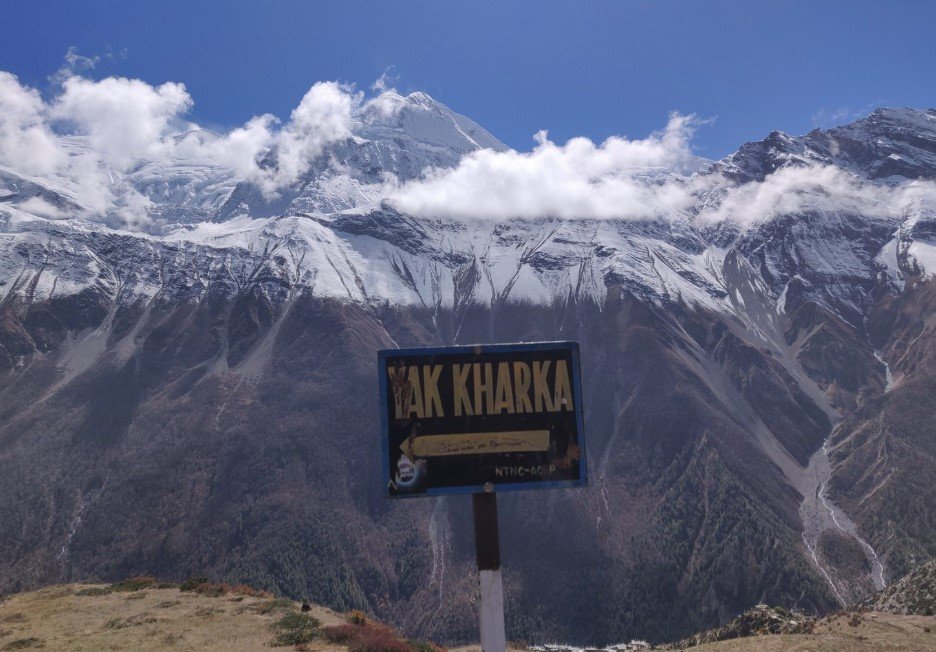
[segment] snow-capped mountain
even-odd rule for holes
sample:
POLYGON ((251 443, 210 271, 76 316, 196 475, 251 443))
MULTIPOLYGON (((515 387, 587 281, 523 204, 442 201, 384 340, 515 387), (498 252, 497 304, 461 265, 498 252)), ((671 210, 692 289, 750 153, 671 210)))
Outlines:
MULTIPOLYGON (((821 203, 822 187, 794 191, 806 197, 799 211, 741 229, 734 222, 701 223, 691 215, 718 205, 721 194, 733 187, 729 179, 757 182, 784 166, 833 165, 870 180, 932 179, 936 155, 926 149, 936 142, 936 112, 886 109, 847 126, 794 138, 777 132, 700 171, 697 176, 725 175, 725 181, 701 192, 696 209, 656 219, 597 220, 593 219, 482 220, 418 219, 403 215, 384 202, 382 179, 391 174, 399 183, 416 179, 428 169, 454 168, 465 154, 483 148, 505 152, 506 147, 473 122, 419 92, 406 97, 387 92, 358 115, 351 136, 329 146, 293 186, 271 194, 225 169, 181 154, 168 160, 141 161, 114 183, 130 188, 147 206, 148 226, 140 232, 101 228, 99 222, 67 219, 83 215, 71 180, 30 178, 3 169, 2 207, 8 238, 31 240, 26 234, 49 230, 61 234, 61 240, 38 238, 67 251, 75 233, 94 240, 121 235, 133 239, 141 250, 225 249, 224 259, 251 258, 250 252, 275 246, 304 252, 299 277, 315 278, 317 294, 360 301, 389 300, 426 305, 453 304, 454 279, 468 264, 476 265, 483 281, 471 287, 471 298, 487 302, 511 297, 547 301, 573 294, 601 299, 610 278, 659 301, 671 298, 731 313, 739 303, 723 273, 725 254, 735 248, 756 266, 774 301, 803 291, 850 319, 861 313, 880 272, 897 282, 915 273, 930 274, 936 255, 927 236, 932 217, 931 200, 920 198, 902 214, 863 213, 861 205, 828 208, 821 203), (883 172, 896 160, 903 161, 905 176, 883 172), (775 236, 794 232, 795 244, 775 236), (817 210, 823 219, 809 217, 817 210)), ((141 292, 152 294, 157 289, 142 278, 148 270, 114 260, 115 271, 141 292)), ((6 283, 29 263, 5 256, 6 283)), ((76 259, 65 273, 92 274, 93 256, 88 252, 84 272, 76 259)), ((216 135, 203 131, 184 134, 179 139, 212 140, 216 135)), ((207 279, 211 253, 202 257, 206 268, 193 272, 207 279)), ((74 138, 68 145, 78 152, 87 145, 74 138)), ((285 265, 285 257, 273 255, 272 265, 285 265)), ((265 159, 270 166, 277 156, 274 150, 265 159)))
POLYGON ((855 122, 826 130, 816 129, 804 136, 790 136, 778 131, 773 132, 763 141, 745 144, 735 153, 728 157, 717 167, 733 178, 744 180, 761 180, 785 164, 815 164, 834 165, 869 180, 899 182, 909 179, 932 179, 936 158, 932 143, 936 138, 936 109, 921 110, 906 108, 882 108, 855 122))
MULTIPOLYGON (((884 109, 854 123, 797 137, 775 132, 719 162, 661 157, 594 181, 595 193, 620 179, 656 202, 643 216, 467 218, 405 213, 393 194, 494 153, 527 164, 484 129, 423 94, 386 93, 356 110, 348 133, 324 145, 294 182, 274 190, 204 154, 221 136, 200 129, 180 134, 166 156, 106 172, 107 205, 90 206, 83 175, 31 175, 0 166, 0 383, 6 404, 0 416, 0 509, 8 534, 0 534, 0 589, 89 574, 116 575, 128 570, 176 576, 207 567, 226 578, 262 583, 343 608, 371 608, 416 633, 458 640, 474 631, 462 504, 449 499, 395 507, 377 499, 376 393, 370 391, 376 348, 409 344, 578 338, 583 347, 591 488, 578 493, 520 495, 505 499, 508 593, 519 614, 510 626, 528 637, 594 640, 672 636, 715 623, 756 602, 794 602, 817 611, 864 596, 935 550, 931 510, 894 509, 911 495, 935 505, 932 486, 919 486, 933 442, 919 397, 931 388, 936 224, 936 110, 884 109), (646 615, 663 608, 688 614, 677 626, 646 615), (567 605, 582 604, 587 620, 567 605)), ((62 140, 74 161, 93 149, 89 139, 74 135, 62 140)), ((259 168, 277 169, 279 152, 266 152, 259 168)))

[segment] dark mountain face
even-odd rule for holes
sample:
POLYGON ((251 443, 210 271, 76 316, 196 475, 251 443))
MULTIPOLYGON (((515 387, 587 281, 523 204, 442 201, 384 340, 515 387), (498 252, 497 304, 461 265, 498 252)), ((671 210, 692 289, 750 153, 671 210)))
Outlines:
MULTIPOLYGON (((142 572, 176 580, 195 574, 258 585, 344 609, 361 608, 393 621, 413 635, 454 642, 476 637, 476 594, 469 499, 460 497, 392 502, 381 498, 375 350, 396 346, 575 339, 581 344, 590 485, 584 490, 504 493, 500 502, 509 637, 599 643, 636 637, 671 639, 722 622, 761 601, 819 613, 861 596, 936 552, 932 430, 934 289, 925 267, 931 240, 926 209, 899 220, 849 211, 806 210, 745 226, 698 227, 689 220, 514 220, 476 225, 403 216, 386 206, 337 214, 242 221, 212 237, 147 237, 6 213, 0 243, 0 592, 76 578, 115 579, 142 572)), ((885 126, 908 159, 936 140, 912 126, 924 111, 910 121, 859 123, 804 138, 879 138, 885 126)), ((749 146, 717 165, 771 170, 787 164, 771 147, 749 146)), ((919 178, 936 173, 921 153, 919 178)))
MULTIPOLYGON (((112 355, 48 398, 49 383, 57 377, 54 357, 36 357, 29 369, 7 374, 3 391, 19 409, 6 411, 3 445, 4 522, 3 546, 8 590, 54 577, 119 576, 143 570, 177 578, 200 572, 257 583, 345 608, 367 608, 395 618, 413 631, 449 638, 471 638, 475 629, 469 500, 462 497, 391 504, 380 497, 374 351, 381 347, 443 343, 427 311, 389 307, 383 312, 300 293, 279 311, 252 292, 151 313, 130 357, 120 364, 112 355), (270 365, 255 371, 232 363, 249 340, 270 340, 270 365), (212 372, 210 367, 226 363, 242 371, 212 372)), ((460 342, 577 338, 582 344, 592 484, 588 490, 504 495, 501 510, 512 632, 527 637, 601 640, 633 632, 662 638, 672 633, 670 613, 677 604, 688 628, 730 615, 740 605, 759 600, 766 585, 773 599, 819 609, 834 604, 800 553, 798 497, 718 397, 696 366, 706 350, 677 330, 679 323, 614 290, 604 305, 473 307, 464 318, 460 342), (802 585, 819 589, 804 600, 802 585)), ((781 431, 804 460, 829 429, 824 413, 802 409, 788 376, 703 314, 691 319, 741 401, 772 395, 757 408, 784 421, 781 431)))

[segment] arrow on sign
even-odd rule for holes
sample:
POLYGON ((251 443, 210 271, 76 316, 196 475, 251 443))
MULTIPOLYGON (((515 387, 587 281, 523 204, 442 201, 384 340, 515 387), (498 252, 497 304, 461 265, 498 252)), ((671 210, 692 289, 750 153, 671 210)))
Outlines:
POLYGON ((400 449, 412 457, 432 457, 476 454, 526 452, 546 452, 550 447, 550 430, 525 430, 504 432, 443 434, 412 437, 401 444, 400 449))

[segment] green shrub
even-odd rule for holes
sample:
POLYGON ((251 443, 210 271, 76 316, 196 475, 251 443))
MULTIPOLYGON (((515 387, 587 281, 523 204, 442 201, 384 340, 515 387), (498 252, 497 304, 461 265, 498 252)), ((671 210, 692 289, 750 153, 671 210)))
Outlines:
POLYGON ((179 590, 184 592, 187 591, 194 591, 198 586, 209 583, 208 577, 193 577, 186 580, 179 585, 179 590))
POLYGON ((91 587, 83 589, 76 592, 75 595, 80 596, 95 596, 106 595, 112 592, 112 589, 109 587, 91 587))
POLYGON ((117 591, 132 592, 137 591, 154 586, 158 583, 155 578, 148 576, 136 576, 111 585, 111 591, 117 591))
POLYGON ((297 645, 310 642, 317 636, 320 624, 318 620, 306 614, 293 612, 285 615, 272 626, 276 633, 273 645, 297 645))
POLYGON ((223 585, 208 583, 207 582, 198 585, 193 589, 197 594, 209 597, 219 597, 224 594, 225 590, 223 585))

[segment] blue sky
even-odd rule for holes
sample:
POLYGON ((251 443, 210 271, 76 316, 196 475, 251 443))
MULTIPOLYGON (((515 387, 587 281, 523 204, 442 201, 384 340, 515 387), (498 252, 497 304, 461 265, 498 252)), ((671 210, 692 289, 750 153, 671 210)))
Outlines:
POLYGON ((389 68, 400 91, 422 90, 483 125, 510 146, 528 151, 535 131, 546 128, 557 143, 580 134, 599 141, 611 135, 643 136, 664 126, 670 110, 717 119, 697 133, 694 143, 698 153, 715 159, 776 128, 794 133, 849 120, 879 105, 936 106, 936 38, 936 2, 445 2, 175 2, 124 2, 5 2, 0 29, 0 68, 18 75, 23 83, 44 89, 70 46, 87 56, 105 56, 91 75, 138 77, 150 83, 182 81, 196 102, 191 118, 204 125, 232 128, 265 111, 285 118, 313 82, 336 79, 366 88, 389 68))

